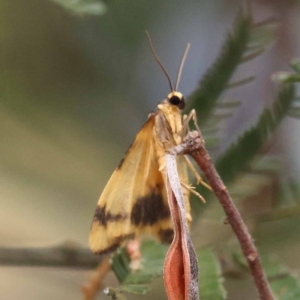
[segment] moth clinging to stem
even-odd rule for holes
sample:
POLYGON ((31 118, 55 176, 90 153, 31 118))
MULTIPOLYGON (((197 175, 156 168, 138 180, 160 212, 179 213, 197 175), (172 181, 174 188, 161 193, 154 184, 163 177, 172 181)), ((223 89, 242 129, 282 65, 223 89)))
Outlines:
MULTIPOLYGON (((95 212, 89 238, 89 243, 92 251, 98 254, 105 254, 115 250, 128 240, 133 239, 143 234, 149 234, 164 242, 170 243, 173 238, 173 229, 166 191, 165 156, 166 150, 180 144, 187 129, 187 125, 191 118, 195 118, 195 111, 191 112, 186 118, 182 119, 181 112, 185 105, 184 96, 177 90, 181 75, 183 66, 190 45, 188 43, 183 56, 179 68, 175 86, 171 82, 170 78, 155 52, 149 35, 146 31, 148 37, 152 53, 168 80, 171 91, 163 101, 157 105, 157 109, 154 113, 150 113, 146 122, 136 136, 134 141, 127 151, 124 157, 110 178, 99 199, 95 212)), ((187 166, 189 166, 199 182, 205 185, 186 156, 178 156, 178 172, 183 189, 186 217, 189 223, 192 219, 190 213, 189 192, 193 192, 199 196, 187 182, 187 166)))

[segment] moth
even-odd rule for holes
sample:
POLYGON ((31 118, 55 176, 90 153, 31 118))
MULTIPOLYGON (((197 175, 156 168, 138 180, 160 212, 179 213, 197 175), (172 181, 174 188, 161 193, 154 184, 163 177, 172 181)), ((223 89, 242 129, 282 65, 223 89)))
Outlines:
MULTIPOLYGON (((181 112, 185 106, 184 96, 177 90, 181 75, 184 62, 189 48, 188 44, 181 61, 178 72, 176 83, 174 88, 169 76, 155 52, 150 37, 146 31, 151 49, 156 60, 167 77, 171 91, 168 95, 157 107, 156 112, 150 113, 146 122, 136 136, 134 141, 110 178, 99 199, 95 212, 89 238, 89 243, 93 252, 97 254, 105 254, 115 250, 127 241, 142 235, 149 234, 166 243, 172 242, 173 236, 173 229, 166 191, 165 154, 167 149, 181 143, 186 126, 193 113, 183 121, 181 112)), ((186 158, 178 156, 178 172, 183 188, 186 216, 190 223, 192 219, 190 212, 189 191, 196 193, 186 181, 188 176, 186 158)))

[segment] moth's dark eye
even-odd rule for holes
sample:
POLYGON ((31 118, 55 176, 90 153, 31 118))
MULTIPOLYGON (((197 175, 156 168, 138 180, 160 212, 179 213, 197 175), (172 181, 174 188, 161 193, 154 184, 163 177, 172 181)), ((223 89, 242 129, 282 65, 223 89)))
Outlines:
POLYGON ((169 102, 174 105, 178 106, 178 108, 182 110, 182 108, 183 110, 185 106, 185 102, 183 97, 179 98, 178 96, 174 95, 169 99, 169 102))

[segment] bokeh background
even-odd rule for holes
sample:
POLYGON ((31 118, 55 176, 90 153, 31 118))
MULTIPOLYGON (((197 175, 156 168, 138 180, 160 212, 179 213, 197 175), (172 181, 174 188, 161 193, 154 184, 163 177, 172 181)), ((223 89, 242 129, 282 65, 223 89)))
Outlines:
MULTIPOLYGON (((180 89, 183 94, 189 95, 218 54, 242 1, 228 0, 171 1, 163 0, 142 1, 138 0, 96 2, 85 11, 84 6, 72 7, 72 1, 2 0, 0 4, 0 232, 0 245, 10 247, 52 246, 68 240, 77 242, 86 247, 91 221, 97 200, 110 175, 148 115, 169 92, 168 83, 151 54, 144 30, 149 31, 158 54, 174 81, 181 56, 187 43, 192 45, 183 72, 180 89)), ((277 38, 258 59, 240 68, 236 76, 255 75, 257 79, 247 86, 230 91, 230 97, 242 100, 242 104, 224 124, 221 133, 223 141, 218 151, 223 151, 244 130, 254 124, 260 111, 272 102, 276 91, 276 85, 270 78, 275 71, 288 69, 288 61, 293 57, 300 57, 300 1, 265 1, 252 1, 251 9, 256 22, 272 17, 278 20, 277 38)), ((79 288, 87 279, 88 271, 52 268, 10 267, 0 266, 0 299, 83 299, 79 288)), ((300 175, 299 145, 299 121, 287 119, 277 132, 275 152, 284 157, 285 167, 282 172, 297 179, 300 175)), ((257 299, 251 281, 246 279, 239 282, 239 291, 244 295, 243 299, 257 299)), ((296 255, 300 245, 293 245, 280 252, 290 265, 297 268, 296 255)), ((147 298, 165 299, 163 292, 156 286, 147 298)), ((242 299, 234 294, 234 287, 229 284, 229 299, 242 299)), ((100 299, 109 299, 102 295, 100 299)))

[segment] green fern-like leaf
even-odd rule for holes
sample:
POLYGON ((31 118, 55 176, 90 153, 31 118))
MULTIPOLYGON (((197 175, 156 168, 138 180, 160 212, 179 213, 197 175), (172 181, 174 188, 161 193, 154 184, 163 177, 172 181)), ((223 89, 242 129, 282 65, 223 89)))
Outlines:
POLYGON ((256 125, 251 129, 246 132, 239 138, 237 142, 230 147, 225 154, 218 158, 216 162, 216 167, 222 179, 227 184, 233 180, 240 171, 244 170, 249 162, 261 148, 263 144, 269 136, 277 127, 279 125, 286 114, 294 98, 294 86, 289 84, 282 87, 271 109, 266 108, 261 115, 256 125))
POLYGON ((204 125, 213 117, 212 113, 216 107, 222 93, 227 89, 251 82, 255 78, 251 76, 233 83, 230 81, 238 66, 255 58, 264 52, 265 47, 269 42, 273 40, 274 36, 273 32, 276 25, 271 22, 267 22, 260 24, 253 24, 250 16, 241 10, 238 14, 233 27, 226 40, 218 57, 203 77, 198 87, 188 99, 188 105, 186 111, 190 111, 192 108, 196 110, 200 126, 204 129, 204 125))
POLYGON ((193 108, 196 110, 200 126, 207 120, 216 102, 220 95, 224 90, 241 59, 247 49, 246 47, 249 40, 251 25, 251 18, 241 11, 237 16, 233 31, 228 37, 224 45, 223 45, 221 53, 213 65, 206 73, 201 81, 199 86, 188 99, 188 104, 187 111, 193 108))

